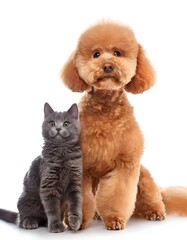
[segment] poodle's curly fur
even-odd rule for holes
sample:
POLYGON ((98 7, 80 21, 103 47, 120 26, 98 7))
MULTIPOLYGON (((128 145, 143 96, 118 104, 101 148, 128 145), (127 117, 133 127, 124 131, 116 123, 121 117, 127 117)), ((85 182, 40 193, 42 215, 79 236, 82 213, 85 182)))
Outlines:
POLYGON ((125 90, 134 94, 141 93, 150 88, 154 83, 154 72, 152 67, 146 56, 142 47, 136 40, 132 30, 128 27, 117 23, 109 22, 101 22, 85 31, 80 37, 77 48, 73 53, 63 69, 62 74, 62 78, 65 84, 72 90, 76 92, 86 92, 79 105, 80 110, 81 130, 80 141, 83 153, 84 163, 83 192, 83 217, 82 228, 86 228, 93 218, 96 211, 103 221, 107 229, 115 230, 124 228, 128 220, 133 214, 151 220, 160 220, 164 219, 166 214, 165 207, 173 205, 173 200, 177 207, 170 207, 171 210, 180 212, 182 207, 178 206, 180 201, 187 203, 186 199, 187 195, 186 190, 180 195, 178 201, 172 197, 177 194, 178 189, 171 190, 167 190, 162 193, 158 186, 154 182, 149 172, 140 163, 144 145, 143 135, 136 121, 133 113, 133 109, 128 101, 125 90))

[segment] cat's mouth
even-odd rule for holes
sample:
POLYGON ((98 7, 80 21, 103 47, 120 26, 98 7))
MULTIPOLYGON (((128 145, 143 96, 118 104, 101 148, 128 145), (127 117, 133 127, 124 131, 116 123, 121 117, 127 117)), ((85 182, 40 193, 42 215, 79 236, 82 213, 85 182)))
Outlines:
POLYGON ((63 136, 59 133, 58 133, 52 138, 63 138, 63 136))
POLYGON ((66 138, 70 135, 69 134, 68 132, 60 132, 62 133, 59 132, 57 133, 56 134, 53 138, 55 139, 59 139, 57 140, 66 138))

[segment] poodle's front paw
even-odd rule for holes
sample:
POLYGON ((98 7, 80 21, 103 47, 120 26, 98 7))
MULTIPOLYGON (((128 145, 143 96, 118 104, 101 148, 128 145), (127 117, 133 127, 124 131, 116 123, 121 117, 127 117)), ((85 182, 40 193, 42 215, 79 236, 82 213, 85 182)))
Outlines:
POLYGON ((161 221, 165 219, 165 213, 157 211, 150 211, 152 210, 148 211, 145 213, 145 217, 147 220, 154 221, 161 221))
POLYGON ((120 230, 124 229, 125 225, 125 222, 123 218, 119 217, 115 217, 111 218, 105 221, 105 225, 108 231, 109 230, 120 230))

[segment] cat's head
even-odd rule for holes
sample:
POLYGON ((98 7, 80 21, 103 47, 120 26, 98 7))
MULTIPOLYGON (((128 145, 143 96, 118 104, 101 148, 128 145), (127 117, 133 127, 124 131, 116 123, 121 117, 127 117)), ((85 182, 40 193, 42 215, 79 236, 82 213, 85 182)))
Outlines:
POLYGON ((42 127, 42 134, 45 140, 60 144, 69 143, 78 141, 80 131, 79 118, 78 109, 77 104, 73 104, 69 109, 68 111, 60 112, 58 112, 54 111, 48 103, 44 103, 44 119, 42 127))

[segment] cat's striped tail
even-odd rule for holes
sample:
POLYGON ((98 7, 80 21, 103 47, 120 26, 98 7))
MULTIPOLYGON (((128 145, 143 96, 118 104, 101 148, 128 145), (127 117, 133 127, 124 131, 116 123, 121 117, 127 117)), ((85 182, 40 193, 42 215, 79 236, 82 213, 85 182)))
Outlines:
POLYGON ((10 223, 16 223, 17 219, 18 213, 11 211, 3 209, 0 208, 0 219, 10 223))

